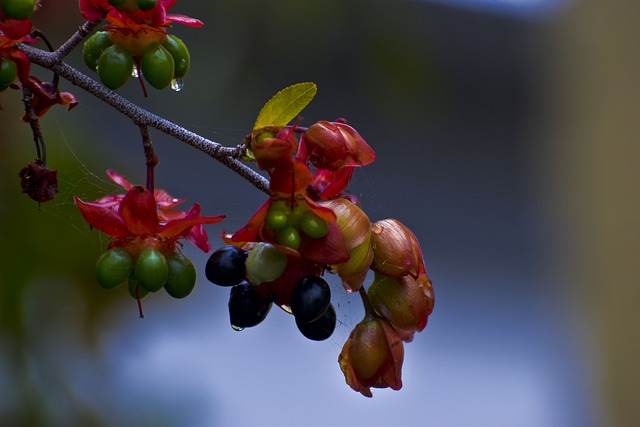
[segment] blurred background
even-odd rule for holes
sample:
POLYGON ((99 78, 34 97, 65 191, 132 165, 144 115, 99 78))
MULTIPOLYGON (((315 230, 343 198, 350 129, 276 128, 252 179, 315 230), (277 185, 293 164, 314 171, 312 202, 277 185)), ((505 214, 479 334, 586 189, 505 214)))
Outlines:
MULTIPOLYGON (((171 30, 189 45, 193 64, 182 92, 152 90, 146 100, 133 80, 120 93, 143 107, 222 144, 234 146, 250 131, 261 105, 278 90, 295 82, 314 81, 320 88, 315 100, 303 113, 304 125, 345 116, 379 154, 376 163, 357 171, 351 187, 372 220, 395 217, 411 228, 420 239, 436 295, 436 305, 426 330, 405 346, 402 391, 376 390, 368 400, 346 386, 336 358, 363 311, 357 295, 345 295, 335 278, 331 283, 340 324, 332 338, 320 343, 306 340, 297 330, 292 317, 275 307, 263 324, 237 333, 229 327, 227 308, 228 291, 200 280, 192 296, 178 301, 161 292, 144 299, 145 320, 138 319, 136 304, 124 290, 104 291, 95 283, 93 265, 109 240, 88 228, 73 205, 73 194, 90 201, 119 189, 106 179, 105 170, 112 167, 138 184, 145 181, 144 159, 137 128, 110 108, 65 82, 61 86, 77 95, 81 106, 69 113, 55 107, 42 121, 51 166, 59 170, 60 192, 54 201, 39 206, 20 192, 18 171, 36 156, 28 125, 19 122, 21 103, 18 91, 0 93, 0 199, 0 398, 0 426, 623 426, 640 425, 637 311, 640 201, 637 194, 639 145, 640 3, 633 1, 562 0, 318 1, 223 0, 212 2, 179 2, 172 12, 198 17, 207 24, 200 30, 177 25, 171 30)), ((227 213, 227 221, 207 228, 214 247, 220 245, 219 232, 239 229, 266 197, 208 157, 157 132, 152 132, 160 161, 155 184, 174 196, 201 203, 205 214, 227 213)), ((75 1, 46 1, 33 21, 58 46, 82 23, 75 1)), ((188 245, 185 250, 203 273, 207 256, 188 245)), ((88 73, 77 50, 67 61, 88 73)))

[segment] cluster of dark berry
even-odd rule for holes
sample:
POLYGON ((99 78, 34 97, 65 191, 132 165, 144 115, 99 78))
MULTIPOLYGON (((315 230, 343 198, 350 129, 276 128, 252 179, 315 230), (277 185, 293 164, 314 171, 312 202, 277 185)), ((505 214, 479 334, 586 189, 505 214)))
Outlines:
MULTIPOLYGON (((208 280, 217 285, 231 287, 229 302, 229 314, 232 327, 237 330, 258 325, 265 319, 273 304, 273 298, 262 294, 257 290, 262 284, 276 280, 283 274, 287 265, 287 257, 272 244, 260 242, 248 251, 236 246, 225 246, 213 252, 207 262, 205 272, 208 280)), ((331 292, 328 284, 322 277, 309 275, 302 278, 293 287, 290 297, 290 307, 283 307, 295 317, 297 327, 306 338, 317 341, 325 340, 331 336, 336 326, 336 313, 331 303, 331 292)))

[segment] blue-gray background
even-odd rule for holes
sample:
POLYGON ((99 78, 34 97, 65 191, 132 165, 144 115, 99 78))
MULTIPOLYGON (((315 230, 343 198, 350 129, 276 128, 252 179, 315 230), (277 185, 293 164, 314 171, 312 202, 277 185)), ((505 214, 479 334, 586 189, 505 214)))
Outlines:
MULTIPOLYGON (((108 240, 83 224, 71 201, 74 193, 91 200, 118 189, 107 181, 104 171, 112 167, 136 182, 144 180, 144 161, 137 128, 110 108, 63 82, 79 98, 80 106, 69 114, 56 107, 42 120, 51 166, 59 169, 60 195, 40 208, 19 193, 17 171, 35 156, 28 127, 14 120, 20 113, 20 94, 9 90, 0 96, 1 195, 0 228, 4 242, 0 264, 0 425, 7 426, 544 426, 633 425, 640 415, 632 398, 638 375, 629 341, 637 347, 633 309, 637 246, 637 194, 626 194, 637 180, 637 95, 638 55, 631 50, 639 32, 631 29, 640 8, 631 0, 605 12, 596 1, 321 1, 228 1, 178 3, 174 11, 200 18, 207 24, 200 30, 176 25, 173 31, 190 46, 193 67, 181 92, 152 90, 146 100, 133 80, 120 92, 139 105, 213 140, 233 147, 249 131, 262 104, 279 89, 296 82, 313 81, 320 87, 315 101, 303 112, 304 125, 319 119, 347 118, 377 152, 379 160, 355 174, 351 188, 373 220, 394 216, 410 227, 420 239, 436 295, 436 308, 425 331, 405 346, 402 391, 374 390, 374 399, 361 397, 346 385, 336 360, 343 343, 362 315, 359 300, 332 283, 340 323, 332 339, 317 344, 299 335, 290 316, 276 308, 262 325, 237 333, 229 327, 226 306, 229 291, 200 280, 192 296, 180 302, 160 293, 144 300, 146 319, 138 320, 136 304, 123 290, 104 292, 93 281, 93 265, 108 240)), ((227 221, 207 228, 214 246, 220 245, 219 232, 242 227, 266 196, 196 150, 153 131, 158 156, 157 187, 201 205, 206 214, 226 213, 227 221)), ((79 23, 75 2, 46 1, 36 21, 55 45, 61 43, 79 23)), ((207 257, 189 245, 185 248, 202 271, 207 257)), ((84 71, 79 51, 67 60, 84 71)))

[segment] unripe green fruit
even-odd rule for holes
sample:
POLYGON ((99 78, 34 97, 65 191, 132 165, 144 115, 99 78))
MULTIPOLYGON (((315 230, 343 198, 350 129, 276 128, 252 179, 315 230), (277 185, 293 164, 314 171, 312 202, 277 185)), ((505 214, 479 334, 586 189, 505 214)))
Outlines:
POLYGON ((173 58, 169 51, 159 44, 153 44, 144 51, 141 57, 141 69, 145 79, 156 89, 165 89, 170 83, 173 78, 175 69, 173 58))
POLYGON ((319 217, 313 212, 310 210, 305 212, 302 216, 300 220, 300 227, 305 234, 310 237, 315 238, 320 238, 325 236, 328 232, 328 225, 326 221, 319 217))
POLYGON ((32 14, 34 12, 37 0, 2 0, 2 11, 5 17, 11 19, 21 20, 29 18, 32 14))
POLYGON ((137 4, 140 9, 144 11, 146 11, 152 9, 156 6, 157 2, 156 0, 137 0, 137 4))
POLYGON ((98 67, 98 73, 103 84, 110 89, 115 90, 123 86, 130 79, 133 69, 133 59, 129 51, 124 47, 118 44, 114 44, 105 49, 99 58, 98 67))
POLYGON ((164 286, 165 290, 174 298, 183 298, 189 295, 196 285, 196 270, 191 260, 185 255, 179 252, 174 252, 166 258, 169 270, 168 278, 164 286))
POLYGON ((274 245, 265 242, 261 242, 256 244, 254 248, 249 253, 245 262, 248 280, 252 284, 257 285, 264 282, 269 282, 277 279, 283 274, 286 268, 288 260, 286 255, 278 250, 274 245))
POLYGON ((17 69, 16 64, 12 61, 4 58, 0 58, 0 92, 8 88, 10 84, 14 81, 17 75, 17 69))
POLYGON ((100 286, 106 289, 112 289, 117 287, 125 281, 131 272, 133 267, 133 260, 126 250, 120 247, 116 247, 107 251, 101 255, 96 264, 96 278, 100 286))
POLYGON ((155 292, 161 289, 168 279, 169 270, 166 258, 158 251, 151 247, 147 247, 140 254, 136 262, 134 273, 134 278, 139 282, 140 286, 149 291, 155 292))
POLYGON ((133 12, 139 9, 137 0, 109 0, 108 3, 116 8, 120 11, 127 13, 133 12))
POLYGON ((190 54, 186 46, 181 39, 170 34, 162 45, 170 53, 174 60, 174 72, 173 77, 177 79, 185 76, 189 70, 190 64, 190 54))
POLYGON ((107 31, 98 31, 86 40, 83 47, 83 59, 86 65, 93 71, 97 71, 100 57, 106 48, 107 48, 113 44, 107 31))
POLYGON ((288 215, 286 211, 280 209, 276 209, 270 208, 267 214, 266 221, 266 225, 270 228, 274 230, 279 230, 283 228, 287 225, 287 217, 288 215))
POLYGON ((278 232, 278 237, 277 239, 280 244, 290 247, 294 249, 298 249, 300 245, 301 241, 300 235, 297 229, 291 226, 287 226, 278 232))

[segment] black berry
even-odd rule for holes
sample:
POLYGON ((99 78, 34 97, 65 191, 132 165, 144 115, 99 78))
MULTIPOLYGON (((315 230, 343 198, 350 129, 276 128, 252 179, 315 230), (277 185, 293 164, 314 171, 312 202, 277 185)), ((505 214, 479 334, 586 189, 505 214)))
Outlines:
POLYGON ((300 322, 296 317, 296 324, 301 333, 308 339, 316 341, 323 341, 330 337, 335 329, 336 323, 336 313, 334 307, 330 304, 323 315, 316 320, 308 323, 300 322))
POLYGON ((331 297, 330 287, 326 281, 320 277, 316 276, 306 276, 297 283, 292 292, 290 304, 292 312, 299 322, 306 323, 316 320, 325 313, 330 303, 331 297))
POLYGON ((238 284, 245 279, 246 271, 245 262, 247 255, 242 249, 232 246, 225 246, 212 253, 206 264, 205 275, 209 281, 220 286, 233 286, 238 284))
POLYGON ((231 288, 229 303, 228 305, 229 309, 230 321, 233 328, 239 330, 249 327, 255 326, 262 322, 266 317, 272 305, 271 301, 264 298, 260 295, 248 284, 242 284, 231 288))

